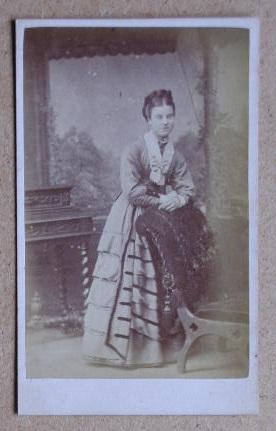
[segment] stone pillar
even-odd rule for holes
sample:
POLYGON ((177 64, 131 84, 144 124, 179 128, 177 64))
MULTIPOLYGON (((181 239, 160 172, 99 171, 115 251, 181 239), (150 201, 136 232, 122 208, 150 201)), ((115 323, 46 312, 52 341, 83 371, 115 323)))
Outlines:
POLYGON ((240 295, 247 296, 248 288, 248 170, 248 54, 249 46, 247 30, 233 29, 219 29, 215 30, 203 30, 203 37, 206 42, 208 75, 206 120, 208 132, 206 138, 208 151, 207 206, 207 215, 215 233, 218 247, 218 268, 216 276, 215 293, 220 296, 235 296, 240 295))
POLYGON ((44 45, 45 41, 37 29, 30 29, 25 31, 24 52, 24 142, 25 146, 24 150, 25 158, 25 189, 35 189, 49 185, 49 161, 48 134, 48 126, 47 122, 49 105, 48 101, 49 95, 49 84, 47 51, 44 45))

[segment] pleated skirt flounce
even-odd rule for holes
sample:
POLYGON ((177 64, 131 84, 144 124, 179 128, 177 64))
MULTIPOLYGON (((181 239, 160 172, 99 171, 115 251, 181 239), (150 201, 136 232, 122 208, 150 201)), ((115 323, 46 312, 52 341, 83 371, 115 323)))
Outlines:
POLYGON ((138 235, 135 230, 135 221, 143 209, 131 206, 122 194, 114 204, 108 217, 97 249, 98 256, 93 275, 93 280, 87 300, 87 308, 84 325, 83 352, 84 358, 91 363, 132 367, 136 366, 156 366, 175 361, 177 352, 182 346, 183 341, 182 337, 178 337, 164 343, 160 338, 159 331, 158 304, 158 297, 156 275, 150 251, 146 240, 138 235))

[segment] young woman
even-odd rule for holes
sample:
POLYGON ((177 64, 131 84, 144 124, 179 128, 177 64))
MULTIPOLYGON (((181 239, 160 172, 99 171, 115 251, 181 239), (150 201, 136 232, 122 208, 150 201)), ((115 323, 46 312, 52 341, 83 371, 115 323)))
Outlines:
POLYGON ((175 119, 175 105, 170 91, 162 89, 151 93, 145 99, 142 112, 149 129, 139 141, 126 147, 121 160, 121 183, 122 193, 113 205, 105 225, 98 247, 98 258, 94 269, 92 286, 87 301, 87 310, 85 318, 85 330, 83 344, 85 358, 91 363, 125 366, 154 366, 175 360, 175 352, 168 348, 168 343, 164 343, 160 334, 160 326, 157 278, 154 262, 150 247, 145 238, 138 235, 135 226, 136 218, 150 207, 170 213, 186 205, 194 192, 194 185, 183 156, 176 151, 170 139, 175 119))

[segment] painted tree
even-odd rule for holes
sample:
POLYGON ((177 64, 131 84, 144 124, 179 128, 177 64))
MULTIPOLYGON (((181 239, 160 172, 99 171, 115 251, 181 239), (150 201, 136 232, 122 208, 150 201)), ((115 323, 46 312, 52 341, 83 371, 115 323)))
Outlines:
POLYGON ((111 166, 110 160, 107 155, 96 147, 90 135, 85 132, 79 132, 75 127, 71 127, 69 131, 62 138, 56 137, 52 142, 52 183, 56 185, 72 185, 71 197, 73 205, 80 207, 92 208, 94 212, 101 212, 111 204, 114 186, 113 170, 111 166))

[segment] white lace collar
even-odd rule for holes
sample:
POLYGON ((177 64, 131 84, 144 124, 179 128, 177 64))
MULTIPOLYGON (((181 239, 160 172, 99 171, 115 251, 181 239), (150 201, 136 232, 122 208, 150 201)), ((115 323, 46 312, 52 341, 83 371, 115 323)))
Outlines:
POLYGON ((165 174, 167 173, 173 157, 174 151, 174 146, 169 140, 165 147, 164 151, 162 156, 161 153, 157 138, 152 131, 148 131, 150 132, 145 133, 144 138, 146 145, 149 157, 151 173, 150 174, 150 180, 155 183, 159 185, 165 185, 165 174))

